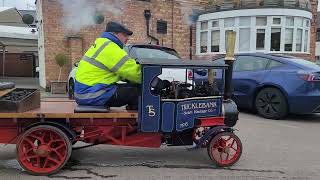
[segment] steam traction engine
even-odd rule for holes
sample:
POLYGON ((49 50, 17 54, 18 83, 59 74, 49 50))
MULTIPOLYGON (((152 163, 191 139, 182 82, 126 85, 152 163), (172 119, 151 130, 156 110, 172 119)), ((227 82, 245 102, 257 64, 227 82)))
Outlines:
POLYGON ((242 145, 240 140, 234 133, 233 127, 238 119, 238 111, 236 105, 230 98, 230 83, 232 75, 232 64, 215 66, 211 61, 192 61, 170 60, 141 60, 143 81, 141 95, 139 99, 139 111, 130 111, 119 109, 109 109, 98 107, 77 107, 74 101, 62 100, 42 100, 40 104, 38 91, 29 91, 24 97, 10 99, 10 91, 0 94, 0 107, 5 107, 0 110, 0 143, 11 144, 17 144, 17 158, 21 166, 29 173, 36 175, 48 175, 58 172, 67 162, 72 152, 72 146, 75 142, 80 141, 93 145, 102 144, 159 148, 162 143, 172 146, 193 146, 189 149, 207 148, 208 154, 216 166, 230 166, 238 161, 242 152, 242 145), (224 88, 220 91, 215 91, 212 82, 203 87, 197 88, 185 83, 160 81, 157 77, 161 74, 162 68, 205 69, 209 69, 209 75, 212 69, 222 69, 222 77, 225 81, 224 88), (25 110, 33 105, 39 108, 21 113, 20 109, 25 110))

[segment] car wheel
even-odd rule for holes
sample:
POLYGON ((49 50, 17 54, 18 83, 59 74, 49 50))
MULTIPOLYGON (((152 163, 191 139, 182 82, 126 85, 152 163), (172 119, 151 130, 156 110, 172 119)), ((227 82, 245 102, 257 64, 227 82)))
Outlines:
POLYGON ((74 83, 73 79, 71 79, 69 80, 68 91, 68 95, 69 99, 74 99, 74 83))
POLYGON ((259 115, 269 119, 280 119, 285 117, 288 113, 288 107, 285 96, 278 89, 274 88, 265 88, 265 89, 260 90, 255 99, 255 107, 259 115))

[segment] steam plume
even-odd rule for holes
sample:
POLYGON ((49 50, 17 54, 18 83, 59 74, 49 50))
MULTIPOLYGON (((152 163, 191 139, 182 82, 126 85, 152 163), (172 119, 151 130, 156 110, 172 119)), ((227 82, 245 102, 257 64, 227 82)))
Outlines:
POLYGON ((125 7, 125 3, 118 0, 103 0, 105 1, 97 0, 60 0, 60 3, 63 9, 63 16, 61 20, 63 25, 65 29, 70 30, 74 32, 77 32, 86 27, 89 26, 95 25, 96 23, 95 19, 98 14, 105 15, 106 12, 110 13, 115 16, 121 16, 125 7))

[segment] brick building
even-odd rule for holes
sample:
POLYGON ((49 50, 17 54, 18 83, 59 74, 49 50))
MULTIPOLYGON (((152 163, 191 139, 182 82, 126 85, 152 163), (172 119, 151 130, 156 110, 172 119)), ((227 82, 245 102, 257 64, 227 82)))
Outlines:
MULTIPOLYGON (((192 13, 192 9, 202 9, 197 23, 193 26, 192 41, 192 55, 209 57, 224 53, 224 31, 228 29, 221 25, 226 23, 230 25, 234 20, 234 28, 228 28, 235 30, 239 33, 247 33, 244 31, 240 31, 241 27, 237 27, 240 21, 237 12, 231 12, 240 9, 252 9, 250 14, 241 14, 246 17, 250 16, 251 23, 256 22, 256 18, 263 22, 265 16, 265 21, 269 23, 265 28, 265 52, 270 52, 270 48, 275 53, 287 53, 314 59, 316 26, 317 8, 317 0, 292 0, 296 3, 291 8, 284 3, 281 5, 272 6, 266 3, 262 0, 238 0, 210 1, 212 6, 208 6, 208 0, 103 0, 36 0, 39 38, 40 80, 41 87, 50 87, 50 81, 57 80, 59 69, 54 60, 55 55, 59 53, 64 53, 68 55, 72 61, 68 63, 68 66, 63 68, 62 77, 66 80, 73 63, 80 59, 86 50, 94 40, 105 28, 106 21, 114 20, 122 22, 133 30, 134 34, 129 42, 151 42, 151 38, 147 37, 146 22, 144 15, 145 10, 150 10, 151 14, 150 27, 150 34, 158 39, 161 45, 175 48, 183 58, 189 58, 190 52, 190 26, 189 17, 192 13), (280 27, 286 19, 292 16, 294 21, 301 21, 306 24, 302 27, 292 27, 292 36, 302 31, 303 34, 298 41, 307 40, 308 45, 297 45, 297 41, 294 37, 288 40, 291 44, 285 43, 284 34, 286 34, 286 26, 280 27), (255 17, 252 13, 270 8, 276 8, 278 13, 275 18, 271 15, 261 14, 255 17), (94 16, 97 14, 102 14, 104 18, 103 24, 98 24, 91 22, 86 22, 90 16, 94 16), (273 25, 269 22, 274 20, 276 24, 280 20, 280 26, 275 30, 272 29, 273 25), (214 34, 207 32, 212 31, 219 30, 218 38, 213 38, 214 34), (289 11, 292 13, 299 12, 301 16, 296 18, 294 14, 283 13, 289 11), (218 27, 213 27, 213 22, 218 22, 218 27), (266 39, 272 37, 278 37, 276 40, 266 39), (253 2, 256 3, 252 6, 245 6, 253 2), (296 50, 301 47, 302 52, 296 50), (277 44, 277 39, 281 41, 277 44), (210 22, 212 26, 208 26, 210 22)), ((256 52, 257 40, 256 35, 254 39, 249 38, 249 52, 256 52)), ((257 28, 249 26, 249 32, 256 32, 257 28)), ((237 38, 237 42, 245 42, 245 40, 237 38)), ((236 52, 242 52, 237 45, 236 52)), ((289 0, 281 0, 285 2, 289 0)), ((259 43, 259 47, 263 46, 259 43)))

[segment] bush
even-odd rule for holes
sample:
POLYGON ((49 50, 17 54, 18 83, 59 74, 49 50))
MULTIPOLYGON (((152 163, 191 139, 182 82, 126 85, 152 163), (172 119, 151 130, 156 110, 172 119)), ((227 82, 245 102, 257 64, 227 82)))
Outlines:
POLYGON ((64 53, 60 53, 55 56, 55 60, 56 64, 60 67, 59 78, 58 76, 58 81, 60 81, 61 75, 61 71, 64 65, 65 66, 69 61, 69 60, 67 56, 68 55, 62 54, 64 53))

